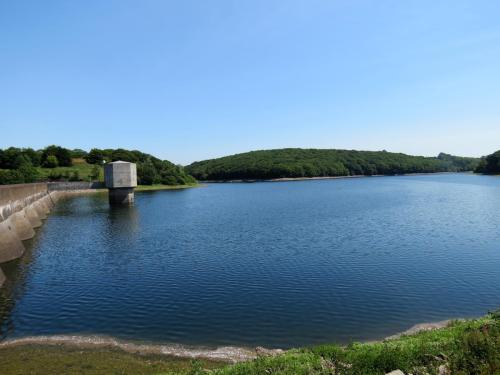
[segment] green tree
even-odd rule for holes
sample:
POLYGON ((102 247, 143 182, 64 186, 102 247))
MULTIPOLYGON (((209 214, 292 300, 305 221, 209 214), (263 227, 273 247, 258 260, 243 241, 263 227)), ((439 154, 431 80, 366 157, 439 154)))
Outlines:
POLYGON ((78 170, 74 170, 69 179, 71 181, 80 181, 81 179, 80 180, 80 175, 78 170))
POLYGON ((71 158, 84 158, 87 154, 88 153, 84 150, 80 149, 74 149, 70 151, 71 158))
POLYGON ((48 178, 51 181, 57 181, 62 179, 63 177, 62 173, 60 171, 54 170, 49 173, 48 178))
POLYGON ((91 171, 91 172, 90 176, 91 180, 96 181, 100 180, 101 172, 101 167, 97 165, 94 165, 91 171))
POLYGON ((18 169, 17 169, 19 172, 23 177, 24 182, 28 183, 35 182, 38 178, 38 172, 36 168, 32 165, 31 159, 24 155, 20 155, 17 161, 18 165, 18 169))
POLYGON ((90 150, 90 152, 83 158, 90 164, 96 164, 101 165, 105 159, 105 156, 104 151, 96 148, 94 148, 90 150))
POLYGON ((59 146, 52 145, 45 148, 42 152, 41 159, 42 165, 44 165, 48 157, 52 155, 56 157, 58 161, 59 166, 67 167, 68 166, 72 166, 71 152, 67 149, 59 146))
POLYGON ((3 169, 16 169, 16 161, 18 157, 22 154, 22 150, 18 148, 12 147, 7 148, 9 149, 1 150, 0 153, 0 168, 3 169))
POLYGON ((134 152, 123 149, 117 149, 112 151, 111 156, 111 160, 114 161, 120 161, 118 160, 130 162, 136 162, 140 160, 134 152))
POLYGON ((18 170, 0 170, 0 184, 13 184, 24 183, 24 177, 22 173, 18 170))
POLYGON ((494 174, 500 174, 500 150, 481 159, 481 160, 476 170, 477 173, 494 174))
POLYGON ((159 177, 155 167, 151 161, 152 160, 147 160, 146 162, 138 164, 138 169, 137 171, 139 183, 143 185, 151 185, 159 182, 159 177))
POLYGON ((59 162, 56 156, 54 155, 48 155, 45 160, 43 164, 44 167, 49 168, 55 168, 59 166, 59 162))
POLYGON ((31 159, 25 155, 21 153, 19 153, 19 154, 14 161, 13 165, 14 167, 14 169, 18 169, 22 166, 27 164, 32 165, 31 159))

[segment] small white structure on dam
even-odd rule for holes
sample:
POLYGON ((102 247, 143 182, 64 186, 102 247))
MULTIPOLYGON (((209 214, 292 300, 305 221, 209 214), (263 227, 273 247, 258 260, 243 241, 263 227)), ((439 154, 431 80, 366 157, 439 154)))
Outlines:
POLYGON ((117 161, 108 163, 104 166, 105 184, 109 191, 109 199, 110 203, 129 204, 134 202, 134 189, 137 185, 137 172, 136 165, 137 164, 123 161, 117 161))

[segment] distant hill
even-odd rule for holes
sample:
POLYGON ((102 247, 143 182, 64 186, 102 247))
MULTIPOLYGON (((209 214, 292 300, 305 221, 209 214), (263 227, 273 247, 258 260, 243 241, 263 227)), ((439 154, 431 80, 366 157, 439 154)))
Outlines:
POLYGON ((473 171, 479 163, 479 159, 454 156, 442 153, 437 157, 412 156, 400 153, 394 153, 383 151, 359 151, 351 150, 287 148, 282 149, 254 151, 203 161, 195 162, 185 168, 186 172, 200 180, 241 180, 287 178, 341 176, 358 175, 389 175, 413 173, 454 172, 467 171, 473 171))

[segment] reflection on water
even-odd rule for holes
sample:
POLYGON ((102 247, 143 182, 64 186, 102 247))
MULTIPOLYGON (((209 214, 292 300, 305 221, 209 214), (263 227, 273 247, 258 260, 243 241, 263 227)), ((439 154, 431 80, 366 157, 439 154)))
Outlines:
POLYGON ((140 230, 138 213, 136 206, 132 204, 130 205, 110 205, 109 210, 109 227, 104 230, 111 232, 113 236, 114 235, 120 236, 127 235, 132 235, 136 233, 140 230))
POLYGON ((10 338, 53 334, 107 335, 125 339, 193 345, 222 345, 286 347, 326 342, 376 339, 405 329, 419 322, 480 315, 500 305, 500 234, 496 225, 500 220, 500 178, 457 174, 445 175, 248 184, 213 184, 206 188, 172 191, 137 193, 134 206, 110 206, 106 194, 85 195, 61 201, 31 242, 24 257, 4 267, 9 280, 5 288, 0 290, 0 326, 2 337, 10 338))

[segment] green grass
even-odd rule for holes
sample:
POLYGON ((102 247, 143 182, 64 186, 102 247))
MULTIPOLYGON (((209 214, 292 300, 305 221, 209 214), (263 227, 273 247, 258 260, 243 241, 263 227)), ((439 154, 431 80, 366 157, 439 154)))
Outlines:
POLYGON ((290 375, 325 375, 329 374, 348 375, 382 375, 397 369, 416 375, 437 374, 440 365, 446 365, 453 375, 473 375, 500 374, 500 313, 497 312, 481 319, 453 323, 443 329, 421 332, 417 334, 383 342, 366 344, 354 343, 346 347, 335 345, 324 345, 316 347, 292 350, 275 357, 264 357, 248 362, 226 367, 209 372, 201 369, 196 374, 231 375, 273 374, 290 375))
POLYGON ((424 331, 416 334, 382 342, 362 344, 354 343, 345 347, 334 345, 325 345, 308 348, 290 350, 281 355, 268 357, 263 357, 247 362, 234 365, 228 365, 221 362, 201 361, 164 356, 133 354, 106 348, 86 349, 62 346, 32 345, 0 348, 0 375, 27 374, 139 374, 242 375, 273 374, 292 375, 380 375, 396 369, 416 375, 437 374, 439 365, 447 365, 452 375, 500 375, 500 311, 479 319, 453 322, 445 328, 429 331, 424 331))
MULTIPOLYGON (((80 180, 85 181, 89 181, 92 170, 94 166, 85 162, 85 160, 81 159, 73 159, 73 166, 69 167, 44 168, 40 167, 36 168, 39 174, 38 180, 49 180, 51 175, 58 175, 70 177, 77 171, 80 180)), ((103 176, 100 177, 103 178, 103 176)))
POLYGON ((24 345, 0 349, 0 375, 22 375, 26 374, 37 375, 57 374, 74 375, 78 374, 93 375, 111 374, 130 375, 150 375, 167 372, 188 372, 194 369, 210 369, 225 365, 221 362, 211 361, 193 361, 189 359, 158 355, 147 355, 135 354, 107 348, 94 349, 52 345, 24 345))

